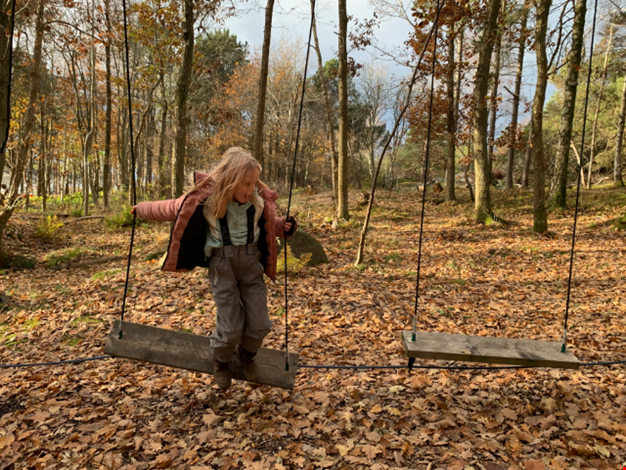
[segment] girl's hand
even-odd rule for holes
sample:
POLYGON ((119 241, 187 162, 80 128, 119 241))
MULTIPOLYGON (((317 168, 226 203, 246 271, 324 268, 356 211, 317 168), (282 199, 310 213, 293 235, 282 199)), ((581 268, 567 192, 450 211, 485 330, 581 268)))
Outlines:
POLYGON ((283 224, 283 229, 285 233, 289 233, 290 232, 293 225, 291 222, 285 222, 284 226, 283 224))
POLYGON ((133 206, 131 209, 130 213, 132 214, 130 215, 136 215, 136 206, 133 206))

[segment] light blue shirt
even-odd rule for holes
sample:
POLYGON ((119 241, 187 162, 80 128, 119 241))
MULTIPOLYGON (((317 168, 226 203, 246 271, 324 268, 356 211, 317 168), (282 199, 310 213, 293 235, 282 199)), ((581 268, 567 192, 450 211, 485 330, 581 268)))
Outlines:
MULTIPOLYGON (((249 201, 244 204, 239 204, 238 202, 228 201, 226 209, 226 215, 232 246, 247 245, 248 224, 247 219, 247 210, 253 204, 249 201)), ((205 255, 208 259, 210 257, 214 248, 219 248, 223 246, 222 235, 219 221, 212 213, 207 219, 209 227, 204 249, 205 255)), ((254 243, 258 242, 260 231, 258 223, 264 208, 255 207, 254 228, 254 243)), ((256 194, 259 201, 263 202, 262 198, 256 194)))

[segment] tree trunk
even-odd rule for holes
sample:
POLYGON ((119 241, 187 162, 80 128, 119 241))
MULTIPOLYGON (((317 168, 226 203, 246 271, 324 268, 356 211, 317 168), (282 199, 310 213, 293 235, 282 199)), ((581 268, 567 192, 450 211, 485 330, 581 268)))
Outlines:
POLYGON ((532 125, 532 120, 529 126, 529 133, 525 152, 525 156, 523 173, 521 185, 522 189, 527 189, 529 182, 530 168, 532 160, 532 132, 533 134, 532 125))
POLYGON ((572 126, 574 117, 579 74, 582 52, 586 11, 586 0, 576 0, 574 21, 572 29, 572 38, 571 47, 568 59, 568 73, 564 87, 564 96, 558 142, 556 151, 554 175, 552 179, 550 191, 551 197, 551 205, 556 208, 567 208, 567 187, 570 143, 572 136, 572 126))
POLYGON ((601 104, 607 75, 609 54, 612 42, 614 25, 611 22, 609 38, 605 54, 602 74, 595 115, 592 130, 592 134, 590 150, 590 155, 588 172, 587 183, 587 189, 591 188, 593 166, 595 154, 597 127, 601 108, 601 104))
POLYGON ((515 156, 517 140, 517 128, 520 98, 523 73, 524 55, 526 46, 527 32, 527 24, 530 8, 524 8, 524 13, 520 25, 520 34, 518 52, 516 78, 515 80, 512 110, 511 128, 514 133, 515 144, 508 148, 508 153, 506 179, 506 189, 513 189, 513 177, 515 161, 515 156))
POLYGON ((318 39, 315 17, 313 0, 311 6, 313 18, 313 34, 318 63, 318 69, 322 86, 326 116, 326 121, 327 133, 331 150, 331 182, 333 197, 333 202, 336 206, 338 198, 337 189, 337 165, 338 161, 335 135, 334 128, 334 120, 329 95, 327 78, 323 71, 323 62, 318 39))
POLYGON ((489 174, 491 179, 493 165, 495 141, 496 121, 497 117, 498 99, 497 101, 499 82, 502 51, 502 32, 498 30, 495 48, 495 54, 496 56, 493 69, 492 80, 492 86, 490 94, 490 118, 488 144, 488 152, 489 174))
POLYGON ((162 92, 162 104, 161 127, 159 138, 158 163, 158 196, 161 197, 165 195, 166 189, 167 173, 165 167, 165 154, 166 136, 167 124, 168 106, 165 89, 165 84, 163 78, 163 74, 161 74, 162 92))
POLYGON ((6 161, 6 146, 8 142, 10 124, 9 119, 11 102, 9 94, 11 81, 10 71, 12 66, 13 38, 13 10, 15 0, 1 0, 0 5, 0 106, 0 185, 2 183, 6 161))
POLYGON ((454 78, 455 72, 455 35, 454 22, 450 26, 448 37, 448 64, 446 72, 446 89, 448 101, 447 110, 447 148, 446 171, 446 201, 456 201, 455 192, 456 160, 456 141, 455 137, 456 131, 455 86, 454 78))
POLYGON ((475 168, 475 218, 477 222, 484 222, 487 218, 492 216, 490 193, 490 178, 487 143, 488 109, 486 98, 488 92, 490 63, 497 32, 499 14, 501 6, 501 0, 489 0, 488 10, 482 34, 478 48, 478 61, 475 76, 475 87, 473 96, 474 112, 474 126, 473 137, 475 150, 474 154, 475 168))
POLYGON ((37 192, 38 196, 42 198, 42 211, 46 210, 48 178, 47 177, 48 170, 47 161, 47 145, 48 123, 45 118, 43 103, 41 103, 41 144, 38 169, 38 185, 37 192))
POLYGON ((109 35, 105 43, 106 85, 106 103, 105 126, 105 142, 104 157, 103 180, 103 200, 104 208, 108 210, 109 202, 109 197, 111 190, 111 154, 112 102, 111 77, 111 39, 110 37, 113 33, 110 20, 110 0, 105 0, 105 18, 107 31, 109 35))
POLYGON ((187 107, 189 85, 192 72, 193 53, 194 45, 194 21, 193 0, 184 0, 184 14, 185 18, 183 35, 184 45, 183 61, 180 72, 177 85, 176 96, 177 116, 175 128, 175 145, 173 185, 173 197, 177 198, 182 195, 184 186, 185 157, 186 151, 187 107))
POLYGON ((348 147, 347 143, 348 137, 348 106, 347 53, 347 0, 339 0, 339 24, 338 47, 338 83, 339 105, 339 138, 338 161, 338 192, 337 217, 343 219, 349 219, 348 204, 348 147))
POLYGON ((537 0, 536 6, 537 14, 535 33, 535 47, 537 66, 537 82, 533 104, 532 119, 533 135, 532 140, 534 167, 533 179, 534 231, 538 233, 544 233, 548 230, 548 226, 545 196, 545 181, 546 167, 545 150, 543 140, 543 113, 548 75, 548 66, 546 50, 546 37, 551 0, 537 0))
POLYGON ((626 77, 625 75, 621 99, 621 105, 619 117, 618 130, 616 141, 614 168, 614 187, 623 187, 624 183, 622 175, 623 162, 622 158, 623 138, 626 116, 626 77))
POLYGON ((262 165, 264 164, 263 151, 263 136, 265 112, 265 107, 269 61, 271 38, 271 34, 274 0, 268 0, 266 5, 265 18, 264 35, 259 82, 259 90, 257 108, 257 113, 255 125, 253 149, 253 157, 262 165))
POLYGON ((39 0, 37 7, 37 13, 35 25, 35 41, 33 51, 33 57, 30 70, 29 99, 21 129, 16 160, 12 166, 7 200, 0 215, 0 266, 6 265, 7 259, 3 243, 3 231, 14 210, 17 206, 19 194, 19 189, 23 181, 24 171, 28 161, 29 151, 32 147, 33 141, 33 130, 35 122, 35 114, 40 92, 40 73, 44 25, 44 10, 45 0, 39 0))

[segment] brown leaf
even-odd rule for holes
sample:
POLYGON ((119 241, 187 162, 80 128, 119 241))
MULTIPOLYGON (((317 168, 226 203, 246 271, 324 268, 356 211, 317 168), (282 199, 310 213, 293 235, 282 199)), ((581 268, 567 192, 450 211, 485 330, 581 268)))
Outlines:
POLYGON ((365 454, 367 458, 371 459, 375 458, 377 454, 382 452, 379 448, 378 446, 367 445, 363 445, 365 446, 361 447, 361 451, 365 454))
POLYGON ((543 461, 541 460, 529 460, 523 462, 524 466, 525 466, 526 470, 545 470, 545 465, 543 461))

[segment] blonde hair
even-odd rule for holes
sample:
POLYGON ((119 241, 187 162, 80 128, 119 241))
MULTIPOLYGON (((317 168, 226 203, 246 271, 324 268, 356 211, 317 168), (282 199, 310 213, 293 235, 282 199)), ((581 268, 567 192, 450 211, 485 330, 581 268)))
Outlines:
MULTIPOLYGON (((205 202, 203 212, 205 216, 212 214, 219 219, 225 216, 227 203, 233 199, 234 192, 236 188, 243 180, 248 172, 252 170, 262 171, 261 165, 246 151, 238 147, 232 147, 225 152, 216 167, 211 171, 207 177, 191 188, 189 192, 200 190, 204 188, 208 183, 212 191, 205 202)), ((263 203, 258 193, 254 193, 251 197, 251 203, 258 207, 262 207, 263 203)), ((267 186, 259 180, 256 184, 260 191, 268 187, 267 186)))

